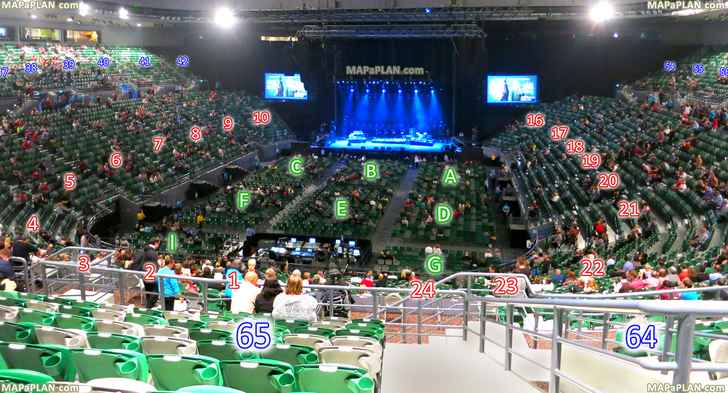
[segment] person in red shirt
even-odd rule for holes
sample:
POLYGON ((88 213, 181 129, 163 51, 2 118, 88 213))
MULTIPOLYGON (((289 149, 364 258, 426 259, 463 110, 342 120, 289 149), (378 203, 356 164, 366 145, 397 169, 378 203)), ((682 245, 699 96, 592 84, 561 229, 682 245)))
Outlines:
POLYGON ((373 273, 372 271, 368 271, 366 275, 361 282, 361 285, 365 287, 370 288, 374 286, 373 273))

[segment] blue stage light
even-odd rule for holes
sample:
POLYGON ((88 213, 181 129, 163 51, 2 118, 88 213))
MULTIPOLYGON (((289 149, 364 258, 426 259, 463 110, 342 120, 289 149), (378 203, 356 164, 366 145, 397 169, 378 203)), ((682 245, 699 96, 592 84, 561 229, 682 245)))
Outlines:
POLYGON ((431 87, 430 92, 434 94, 435 91, 433 87, 432 89, 431 87))
POLYGON ((381 91, 382 93, 386 93, 386 89, 383 88, 381 91))
POLYGON ((370 92, 370 89, 368 88, 366 88, 365 92, 368 93, 370 92))
POLYGON ((354 92, 354 88, 350 88, 350 90, 349 91, 353 93, 354 92))
POLYGON ((398 93, 402 94, 400 93, 402 93, 402 89, 398 89, 398 93))
POLYGON ((418 94, 417 93, 420 91, 418 89, 414 89, 414 93, 418 94))
POLYGON ((425 13, 429 13, 428 14, 432 12, 431 8, 426 8, 424 9, 425 13))

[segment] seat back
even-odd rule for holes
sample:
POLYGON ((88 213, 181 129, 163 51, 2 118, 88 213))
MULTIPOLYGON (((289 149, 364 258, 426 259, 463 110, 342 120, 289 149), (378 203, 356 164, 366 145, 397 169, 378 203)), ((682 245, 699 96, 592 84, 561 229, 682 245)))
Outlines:
POLYGON ((237 361, 245 359, 256 358, 260 357, 256 353, 240 351, 230 340, 202 340, 197 341, 198 351, 200 355, 207 356, 223 361, 237 361))
POLYGON ((139 325, 132 323, 128 322, 124 322, 104 320, 96 321, 96 331, 103 333, 109 333, 126 335, 139 336, 144 336, 144 329, 139 325), (141 329, 141 333, 139 332, 141 329))
POLYGON ((85 332, 78 330, 71 330, 48 326, 40 326, 35 331, 39 344, 51 344, 60 345, 70 348, 68 349, 81 348, 88 348, 89 344, 85 332))
POLYGON ((303 365, 295 366, 296 379, 299 391, 305 391, 321 393, 373 393, 375 388, 375 383, 373 379, 368 376, 365 370, 359 368, 330 364, 319 364, 317 365, 303 365))
POLYGON ((18 307, 2 305, 0 305, 0 321, 7 321, 12 322, 16 321, 18 315, 19 309, 18 307))
POLYGON ((75 366, 78 371, 78 380, 84 383, 97 378, 125 378, 147 382, 149 375, 148 365, 146 357, 142 354, 134 351, 107 349, 77 349, 70 352, 75 366))
POLYGON ((0 383, 7 383, 30 384, 38 384, 40 385, 55 381, 54 379, 47 375, 36 371, 19 369, 8 369, 4 370, 0 370, 0 383))
POLYGON ((153 336, 162 336, 169 337, 182 338, 186 339, 189 338, 189 333, 187 328, 178 326, 172 326, 150 325, 145 325, 144 328, 146 335, 153 336))
POLYGON ((335 346, 346 346, 364 348, 371 350, 381 358, 383 354, 383 348, 381 343, 377 340, 373 338, 361 336, 335 336, 330 339, 331 343, 335 346))
POLYGON ((92 311, 92 316, 97 319, 101 320, 105 320, 116 321, 120 322, 124 321, 126 316, 126 312, 112 309, 104 308, 99 308, 101 309, 96 309, 92 311))
POLYGON ((90 333, 87 333, 87 339, 91 348, 100 349, 120 349, 141 352, 141 339, 137 337, 127 335, 108 333, 101 333, 94 332, 90 333))
POLYGON ((290 364, 270 359, 255 359, 257 360, 235 361, 225 361, 221 363, 222 374, 226 385, 246 392, 265 393, 292 392, 296 383, 294 369, 290 364))
POLYGON ((288 334, 284 336, 283 340, 285 344, 289 344, 307 346, 312 348, 317 349, 323 346, 330 346, 330 342, 329 339, 323 336, 308 334, 288 334))
POLYGON ((23 324, 19 323, 0 321, 0 341, 23 343, 37 343, 37 337, 35 334, 35 325, 26 323, 23 324))
POLYGON ((272 359, 287 363, 291 365, 308 364, 319 363, 319 356, 314 348, 306 346, 286 344, 276 344, 269 349, 265 354, 265 358, 272 359))
POLYGON ((0 352, 5 368, 12 369, 26 369, 35 371, 52 376, 55 380, 66 381, 75 381, 76 370, 71 361, 69 349, 57 345, 43 344, 30 344, 8 343, 0 342, 0 352))
POLYGON ((191 329, 189 332, 190 339, 197 341, 202 340, 228 340, 232 338, 232 332, 230 331, 205 328, 201 329, 191 329))
POLYGON ((318 352, 322 364, 335 364, 348 365, 354 367, 366 369, 374 379, 379 372, 379 367, 380 361, 377 355, 368 349, 362 348, 343 346, 332 346, 328 347, 321 347, 318 352))
POLYGON ((144 336, 142 339, 142 352, 148 355, 161 355, 165 354, 172 355, 192 355, 197 354, 197 346, 195 340, 160 336, 144 336))
POLYGON ((173 391, 185 387, 199 385, 214 385, 219 386, 223 384, 223 380, 219 361, 209 357, 197 355, 186 355, 182 356, 172 355, 148 355, 147 358, 155 385, 159 390, 169 390, 173 391))

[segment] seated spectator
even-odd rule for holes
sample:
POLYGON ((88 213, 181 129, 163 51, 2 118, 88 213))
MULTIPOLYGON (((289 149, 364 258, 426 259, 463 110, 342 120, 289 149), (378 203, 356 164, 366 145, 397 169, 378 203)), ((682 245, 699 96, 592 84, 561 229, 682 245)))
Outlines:
POLYGON ((243 282, 239 284, 239 288, 233 288, 232 292, 231 307, 231 312, 235 314, 240 313, 245 313, 252 314, 254 311, 254 305, 257 297, 262 290, 257 286, 258 278, 257 273, 249 271, 245 274, 243 282))
MULTIPOLYGON (((680 299, 683 300, 700 300, 700 296, 699 292, 693 291, 687 291, 689 292, 684 292, 680 293, 680 299)), ((693 282, 689 279, 685 279, 682 283, 681 287, 684 288, 693 288, 693 282)))
POLYGON ((274 270, 269 268, 265 274, 265 281, 262 289, 255 299, 255 303, 254 305, 256 313, 272 313, 273 309, 273 304, 275 297, 283 291, 277 278, 274 270))
POLYGON ((312 321, 317 321, 317 316, 316 311, 318 306, 316 299, 309 295, 303 293, 303 287, 300 275, 290 275, 285 292, 277 295, 273 303, 273 309, 272 314, 273 318, 286 320, 290 319, 312 321))

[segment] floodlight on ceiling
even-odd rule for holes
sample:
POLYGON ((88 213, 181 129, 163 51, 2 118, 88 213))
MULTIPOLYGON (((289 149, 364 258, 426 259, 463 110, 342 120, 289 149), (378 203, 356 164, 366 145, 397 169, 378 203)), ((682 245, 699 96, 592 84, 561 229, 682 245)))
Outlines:
POLYGON ((601 23, 609 20, 615 17, 615 10, 612 4, 608 2, 604 1, 600 1, 590 9, 589 13, 589 17, 593 22, 597 23, 601 23))
POLYGON ((129 11, 123 7, 120 7, 118 11, 119 18, 123 20, 128 20, 129 18, 129 11))
POLYGON ((236 19, 233 11, 226 7, 220 7, 215 11, 214 18, 214 23, 219 27, 226 29, 232 27, 236 23, 236 19))
POLYGON ((79 5, 79 15, 82 16, 86 16, 90 13, 91 9, 90 5, 84 2, 80 2, 79 5))

